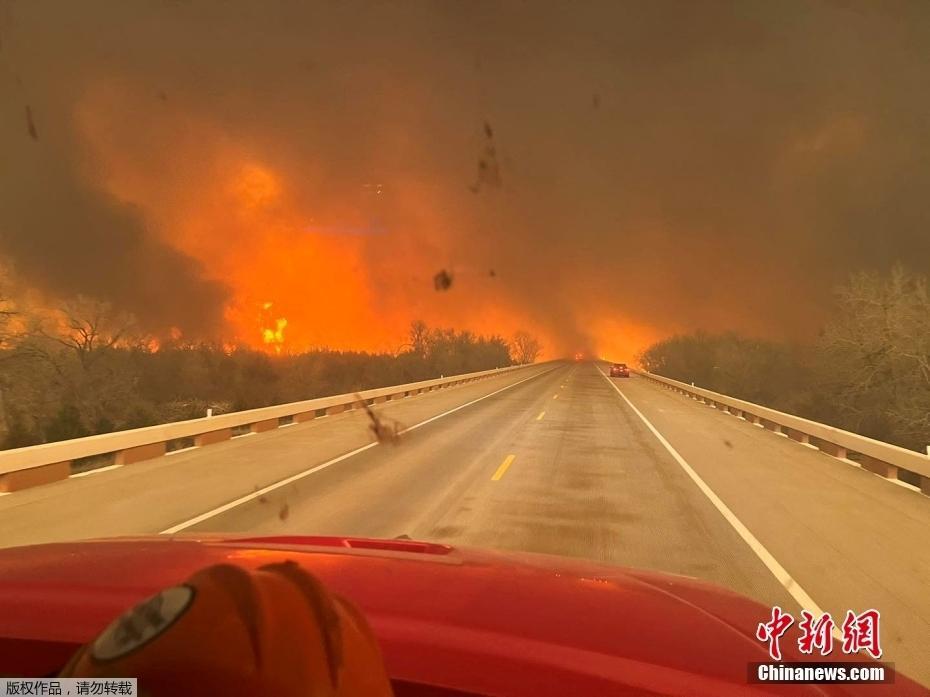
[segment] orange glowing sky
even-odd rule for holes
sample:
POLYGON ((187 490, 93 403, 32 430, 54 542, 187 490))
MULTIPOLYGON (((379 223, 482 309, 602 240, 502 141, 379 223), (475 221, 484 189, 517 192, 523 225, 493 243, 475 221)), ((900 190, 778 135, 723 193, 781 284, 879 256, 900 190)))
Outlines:
POLYGON ((394 352, 404 344, 410 321, 423 318, 428 324, 508 336, 519 329, 530 329, 552 352, 556 340, 512 305, 490 269, 460 264, 440 252, 444 237, 456 234, 422 183, 394 180, 393 186, 363 182, 349 201, 315 197, 314 184, 327 175, 323 166, 303 165, 299 187, 290 173, 265 161, 206 122, 194 124, 197 136, 170 142, 177 135, 176 126, 159 125, 167 147, 157 168, 140 167, 134 147, 124 147, 125 126, 112 116, 125 112, 134 92, 130 86, 103 83, 87 92, 76 113, 89 151, 88 162, 108 194, 141 210, 165 242, 200 262, 209 276, 227 285, 232 292, 224 314, 231 334, 238 340, 259 348, 267 344, 290 351, 321 347, 394 352), (381 197, 390 200, 394 218, 404 220, 402 230, 385 230, 375 218, 381 197), (432 276, 450 263, 455 282, 448 293, 434 291, 432 276))
POLYGON ((925 3, 891 10, 880 3, 822 3, 803 8, 760 0, 731 5, 594 2, 566 11, 542 2, 529 14, 521 3, 296 3, 280 0, 259 3, 87 2, 6 4, 0 14, 0 153, 0 251, 29 288, 57 299, 90 294, 134 313, 152 334, 241 341, 271 350, 296 351, 314 347, 394 351, 403 345, 410 321, 507 337, 522 329, 539 336, 548 357, 586 351, 629 362, 645 345, 679 331, 733 331, 773 339, 812 338, 829 313, 832 289, 855 270, 887 268, 900 261, 920 272, 930 271, 928 119, 930 68, 918 59, 930 39, 925 3), (455 279, 447 292, 433 290, 433 276, 445 268, 455 279))

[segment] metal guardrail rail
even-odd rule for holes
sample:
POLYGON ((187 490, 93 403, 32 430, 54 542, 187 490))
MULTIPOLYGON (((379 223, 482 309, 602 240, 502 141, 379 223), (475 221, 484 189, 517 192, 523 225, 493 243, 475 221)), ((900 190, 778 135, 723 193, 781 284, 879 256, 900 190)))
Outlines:
POLYGON ((899 480, 901 470, 911 473, 923 494, 930 495, 930 457, 924 454, 755 404, 644 371, 636 370, 637 375, 711 406, 745 419, 750 422, 789 437, 803 444, 818 448, 825 453, 847 461, 851 455, 856 458, 855 463, 867 470, 891 480, 899 480))
POLYGON ((243 411, 20 448, 0 451, 0 492, 9 492, 63 479, 71 475, 73 461, 96 456, 114 455, 114 464, 125 465, 162 456, 168 452, 170 443, 185 439, 192 440, 192 446, 199 447, 228 440, 234 436, 234 431, 256 433, 269 431, 291 423, 309 421, 319 417, 354 409, 360 400, 375 403, 402 398, 496 376, 534 366, 521 365, 339 395, 243 411))

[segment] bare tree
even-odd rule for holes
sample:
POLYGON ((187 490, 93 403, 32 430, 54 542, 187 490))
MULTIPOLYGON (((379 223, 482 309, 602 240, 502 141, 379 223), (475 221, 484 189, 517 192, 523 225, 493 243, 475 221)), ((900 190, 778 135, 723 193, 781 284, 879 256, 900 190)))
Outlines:
MULTIPOLYGON (((0 295, 0 351, 9 348, 10 335, 9 332, 9 322, 14 313, 10 306, 8 298, 0 295)), ((9 432, 9 425, 5 405, 5 373, 0 379, 0 441, 5 441, 9 432)), ((0 354, 0 363, 6 356, 0 354)))
POLYGON ((0 294, 0 350, 9 348, 9 343, 12 337, 12 333, 10 329, 11 320, 18 314, 13 307, 11 301, 6 297, 0 294))
POLYGON ((110 430, 120 423, 122 415, 136 399, 137 371, 130 351, 124 350, 135 337, 133 320, 131 316, 115 311, 109 303, 85 297, 78 297, 61 305, 57 310, 36 312, 17 339, 14 355, 24 378, 18 381, 17 394, 22 393, 30 407, 26 410, 30 418, 42 414, 43 418, 32 418, 50 440, 110 430), (30 375, 43 385, 42 394, 28 394, 32 380, 26 379, 30 375))
POLYGON ((863 273, 854 275, 849 282, 838 290, 838 310, 824 331, 819 342, 820 368, 825 387, 842 415, 846 426, 877 438, 888 439, 920 449, 930 442, 930 303, 926 280, 898 266, 889 274, 863 273))
POLYGON ((411 323, 409 331, 409 346, 414 353, 422 357, 426 355, 428 344, 429 330, 426 324, 423 320, 416 320, 411 323))
POLYGON ((41 325, 39 330, 43 336, 72 351, 83 367, 87 368, 96 360, 103 351, 137 338, 135 334, 135 321, 130 315, 114 311, 110 303, 83 296, 78 297, 63 304, 55 318, 55 326, 50 330, 41 325))
POLYGON ((14 286, 11 271, 4 265, 0 263, 0 350, 9 349, 16 336, 16 321, 21 315, 19 304, 14 300, 12 291, 14 286))
POLYGON ((15 286, 10 268, 0 262, 0 365, 2 369, 0 373, 0 442, 6 442, 10 432, 9 393, 13 375, 17 368, 14 359, 16 355, 15 348, 17 341, 20 337, 20 326, 22 322, 22 309, 19 303, 14 300, 13 293, 15 286))
POLYGON ((512 359, 518 364, 531 364, 537 359, 541 351, 542 347, 539 341, 527 332, 523 331, 518 331, 514 336, 511 346, 511 351, 512 359))

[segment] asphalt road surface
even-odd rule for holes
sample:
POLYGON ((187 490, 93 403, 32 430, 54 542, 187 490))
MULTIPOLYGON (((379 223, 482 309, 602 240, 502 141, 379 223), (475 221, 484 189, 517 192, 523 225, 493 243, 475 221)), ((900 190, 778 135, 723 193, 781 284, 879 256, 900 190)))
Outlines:
POLYGON ((351 412, 0 497, 0 546, 118 534, 219 532, 267 534, 323 534, 424 539, 452 544, 567 555, 703 578, 798 615, 800 598, 842 619, 847 610, 880 609, 884 658, 925 684, 930 684, 930 501, 923 495, 638 378, 607 379, 597 363, 546 364, 483 381, 378 406, 378 413, 409 428, 397 444, 373 444, 365 413, 351 412))

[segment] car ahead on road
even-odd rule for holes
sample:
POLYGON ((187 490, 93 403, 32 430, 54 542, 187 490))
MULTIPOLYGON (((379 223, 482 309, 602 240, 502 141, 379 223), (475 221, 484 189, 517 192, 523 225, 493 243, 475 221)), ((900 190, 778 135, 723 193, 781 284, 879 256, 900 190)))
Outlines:
POLYGON ((615 363, 611 365, 609 372, 610 377, 629 377, 630 375, 628 366, 624 363, 615 363))
MULTIPOLYGON (((786 695, 808 696, 851 695, 927 695, 923 688, 898 674, 894 684, 840 685, 749 685, 748 663, 769 661, 768 647, 754 636, 772 610, 742 596, 696 579, 543 555, 469 550, 402 538, 390 540, 299 536, 253 537, 180 535, 46 544, 0 550, 0 676, 55 676, 80 646, 91 640, 118 615, 154 593, 181 583, 200 569, 222 563, 251 570, 286 561, 296 563, 334 592, 350 600, 366 615, 380 646, 396 697, 549 696, 677 695, 695 697, 786 695)), ((806 660, 787 634, 781 644, 784 661, 806 660)))

